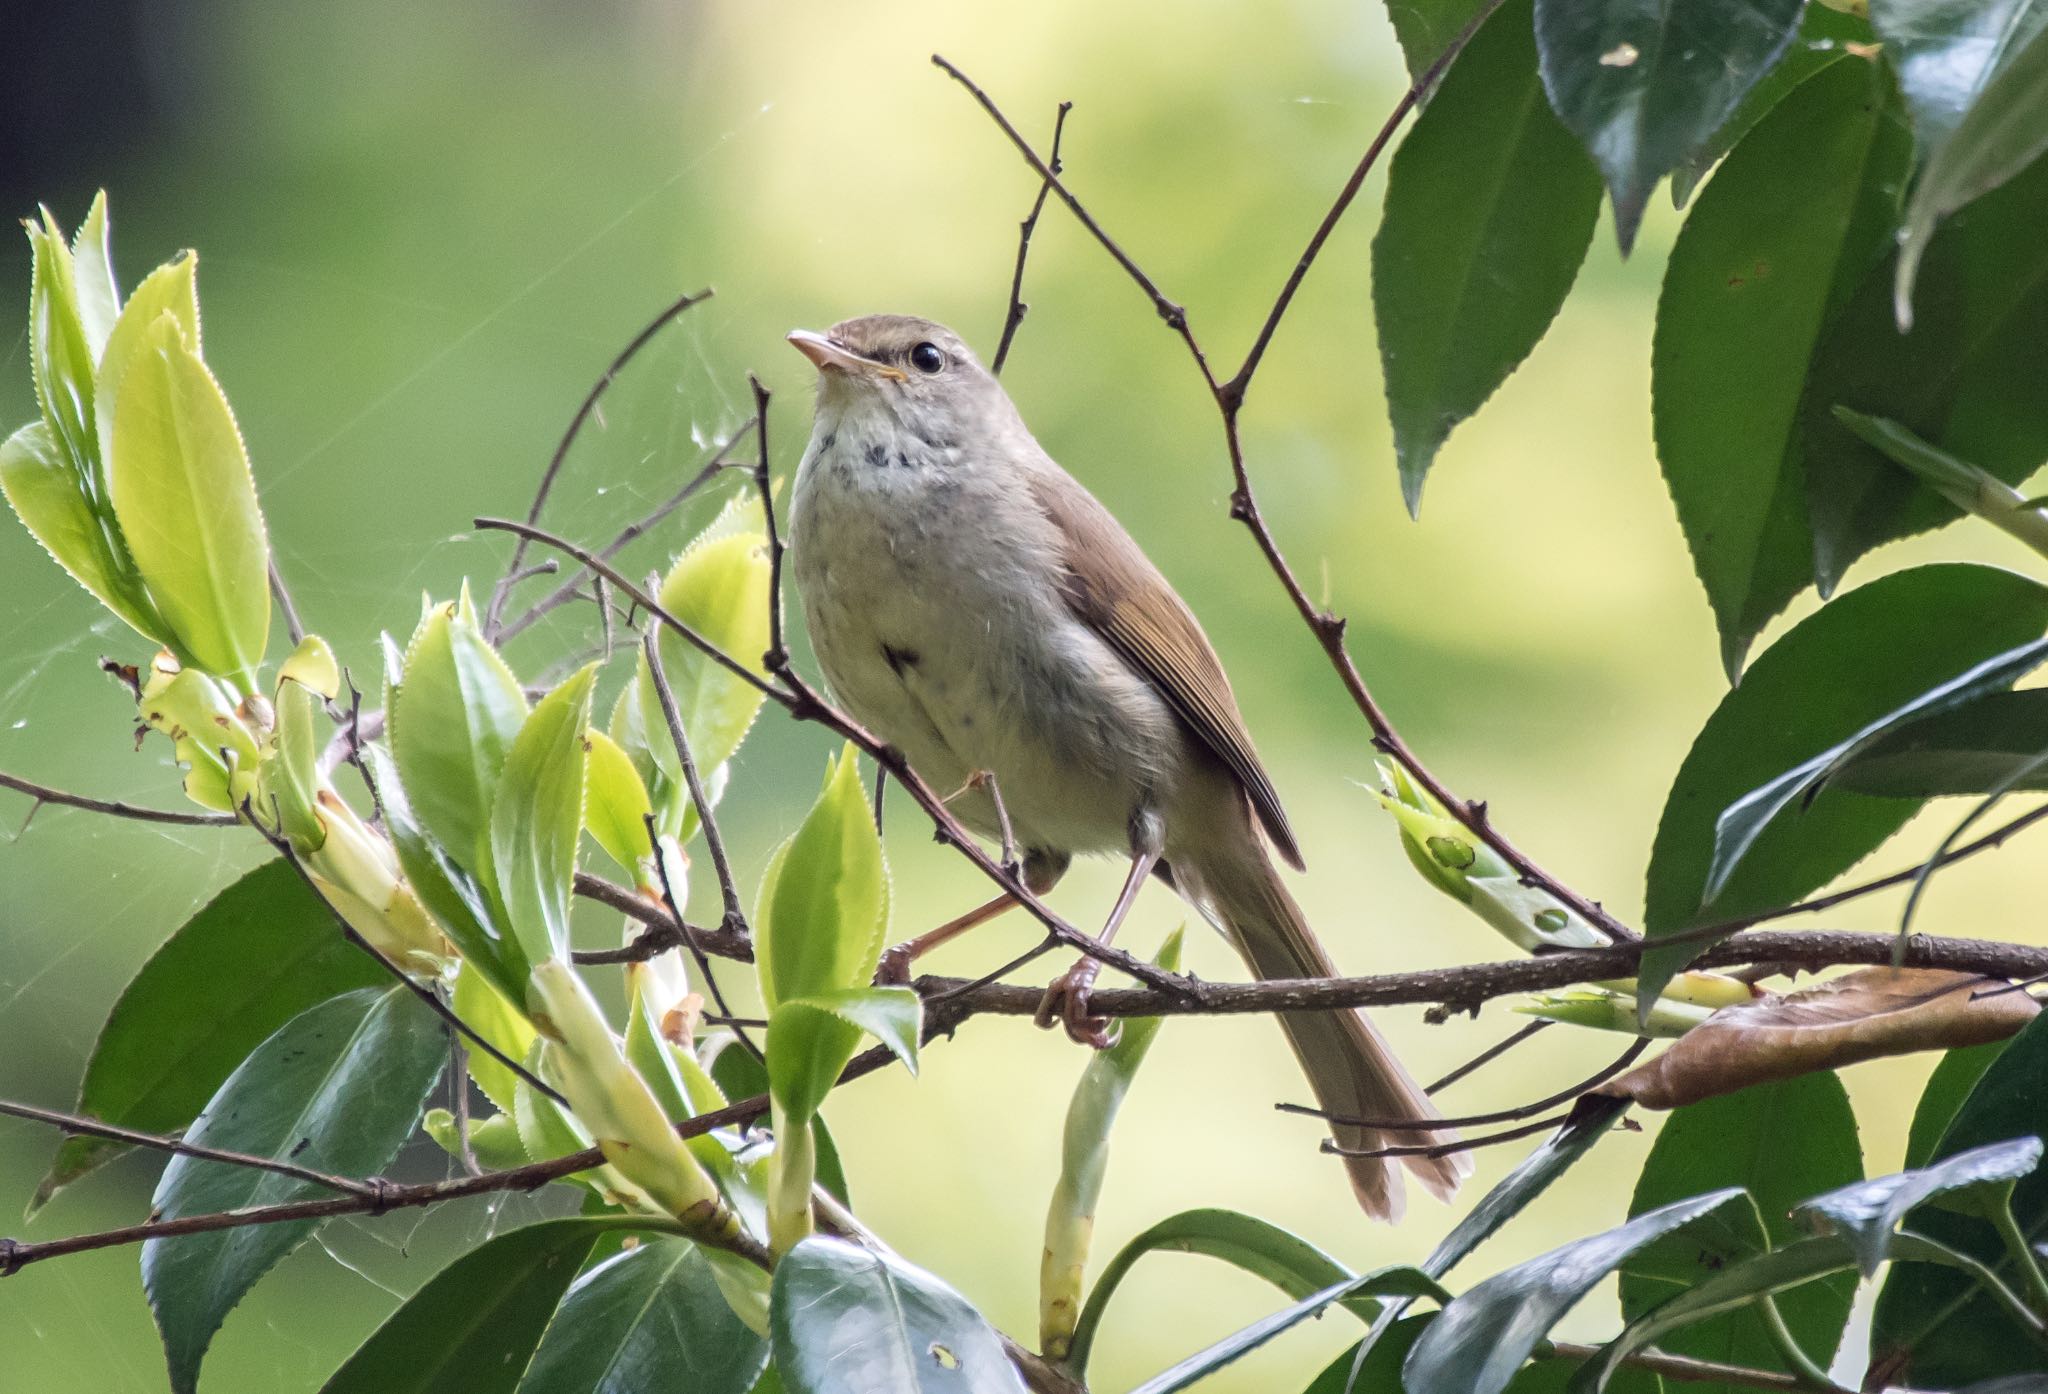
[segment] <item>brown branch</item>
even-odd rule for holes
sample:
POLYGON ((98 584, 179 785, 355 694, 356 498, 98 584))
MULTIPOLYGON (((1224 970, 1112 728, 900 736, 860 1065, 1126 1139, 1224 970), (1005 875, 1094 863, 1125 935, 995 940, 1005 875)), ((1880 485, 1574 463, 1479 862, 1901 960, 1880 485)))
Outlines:
MULTIPOLYGON (((720 887, 723 915, 720 929, 745 939, 751 936, 740 902, 739 892, 712 801, 702 781, 660 656, 658 630, 650 628, 643 637, 644 655, 669 736, 679 758, 688 793, 696 810, 720 887)), ((666 884, 665 863, 657 843, 653 852, 666 884)), ((680 926, 680 908, 671 901, 669 907, 680 926)), ((649 828, 652 837, 653 825, 650 817, 649 828)))
POLYGON ((1545 1030, 1557 1024, 1549 1019, 1539 1019, 1520 1028, 1511 1035, 1463 1063, 1425 1087, 1424 1093, 1433 1096, 1507 1054, 1545 1030))
MULTIPOLYGON (((1799 1379, 1789 1374, 1651 1351, 1639 1351, 1624 1357, 1621 1363, 1625 1366, 1661 1375, 1665 1378, 1681 1382, 1735 1384, 1766 1390, 1800 1390, 1806 1388, 1799 1379)), ((1584 1362, 1600 1355, 1602 1347, 1570 1342, 1550 1342, 1532 1354, 1532 1360, 1554 1359, 1584 1362)))
POLYGON ((579 964, 613 964, 642 961, 667 950, 695 944, 711 955, 751 963, 754 952, 750 938, 716 929, 691 925, 673 918, 664 906, 654 905, 629 888, 579 870, 574 879, 575 894, 613 909, 645 925, 647 930, 620 949, 575 951, 573 960, 579 964))
POLYGON ((1332 1114, 1318 1107, 1284 1102, 1275 1105, 1276 1111, 1318 1118, 1342 1125, 1388 1132, 1426 1132, 1447 1127, 1468 1127, 1520 1120, 1567 1102, 1599 1086, 1623 1071, 1641 1055, 1650 1043, 1648 1037, 1638 1037, 1627 1046, 1615 1060, 1581 1081, 1527 1104, 1491 1112, 1454 1117, 1422 1118, 1361 1118, 1332 1114))
POLYGON ((45 786, 0 770, 0 786, 29 796, 39 804, 52 804, 77 808, 134 821, 189 826, 228 827, 239 821, 235 814, 222 812, 199 812, 141 807, 119 801, 98 799, 45 786))
POLYGON ((95 1137, 178 1155, 281 1174, 345 1194, 366 1198, 374 1197, 383 1183, 353 1179, 323 1172, 286 1161, 188 1142, 178 1137, 144 1132, 107 1123, 97 1119, 57 1111, 15 1101, 0 1100, 0 1114, 53 1126, 68 1134, 95 1137))
POLYGON ((293 645, 298 645, 304 638, 306 632, 297 607, 273 555, 267 561, 268 586, 285 622, 288 636, 293 645))
MULTIPOLYGON (((1029 211, 1020 225, 1018 246, 1010 288, 1008 308, 997 348, 990 362, 990 374, 1000 377, 1015 337, 1030 307, 1022 298, 1023 280, 1032 239, 1052 186, 1042 181, 1029 211)), ((1056 176, 1062 171, 1061 144, 1065 123, 1074 103, 1063 100, 1058 106, 1047 168, 1056 176)))
MULTIPOLYGON (((708 288, 679 297, 660 313, 619 352, 584 397, 545 468, 525 520, 530 524, 537 523, 570 449, 583 426, 619 373, 662 329, 692 307, 711 297, 713 292, 708 288)), ((529 539, 520 537, 503 574, 494 588, 486 613, 485 634, 495 642, 501 616, 511 588, 512 578, 521 572, 529 539)))
POLYGON ((1296 577, 1259 510, 1243 451, 1237 420, 1253 374, 1294 293, 1337 223, 1419 96, 1454 59, 1479 22, 1477 18, 1410 90, 1383 124, 1323 221, 1281 292, 1244 365, 1227 383, 1217 378, 1185 312, 1102 227, 984 91, 944 57, 934 55, 933 62, 966 89, 1029 164, 1147 297, 1183 342, 1219 410, 1234 487, 1230 502, 1230 515, 1246 525, 1269 566, 1317 640, 1370 729, 1375 747, 1392 757, 1458 821, 1500 855, 1527 883, 1544 889, 1615 942, 1629 941, 1637 936, 1601 907, 1542 869, 1490 823, 1484 802, 1459 798, 1422 763, 1380 707, 1351 658, 1344 642, 1346 620, 1320 610, 1296 577))
POLYGON ((480 516, 473 524, 480 529, 509 531, 532 538, 577 560, 605 578, 646 612, 798 719, 821 723, 887 768, 933 822, 936 841, 950 845, 1064 943, 1131 978, 1181 999, 1199 999, 1203 988, 1194 980, 1164 971, 1134 955, 1101 942, 1059 916, 1016 875, 994 860, 948 810, 943 801, 910 767, 904 757, 831 704, 784 661, 781 684, 763 679, 661 606, 614 567, 585 548, 534 525, 480 516))

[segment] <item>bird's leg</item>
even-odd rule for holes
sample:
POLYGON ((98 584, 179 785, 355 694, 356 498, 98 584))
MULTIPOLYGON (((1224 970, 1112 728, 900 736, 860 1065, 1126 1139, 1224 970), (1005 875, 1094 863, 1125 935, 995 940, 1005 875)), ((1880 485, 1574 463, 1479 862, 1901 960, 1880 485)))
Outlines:
MULTIPOLYGON (((1099 960, 1085 955, 1049 987, 1034 1017, 1036 1024, 1048 1029, 1057 1015, 1071 1040, 1104 1050, 1113 1042, 1107 1019, 1091 1016, 1088 1011, 1089 998, 1100 967, 1099 960)), ((1141 809, 1131 818, 1131 866, 1125 882, 1098 939, 1102 945, 1110 944, 1148 875, 1159 862, 1163 852, 1163 826, 1156 812, 1141 809)))
MULTIPOLYGON (((875 977, 876 984, 899 985, 908 983, 910 966, 917 958, 1002 914, 1020 902, 1006 892, 946 923, 890 948, 882 955, 875 977)), ((1066 857, 1035 850, 1023 858, 1021 878, 1026 888, 1036 897, 1048 893, 1063 875, 1068 864, 1066 857)))
POLYGON ((948 806, 970 792, 986 790, 992 802, 1000 834, 1000 863, 1004 870, 1014 876, 1022 876, 1022 865, 1018 856, 1012 825, 993 770, 975 770, 960 788, 940 800, 948 806))

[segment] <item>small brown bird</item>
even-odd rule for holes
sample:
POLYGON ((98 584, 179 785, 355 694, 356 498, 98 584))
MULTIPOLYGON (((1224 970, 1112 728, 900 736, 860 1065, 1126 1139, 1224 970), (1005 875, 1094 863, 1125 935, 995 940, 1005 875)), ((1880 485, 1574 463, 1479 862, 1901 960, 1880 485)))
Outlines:
MULTIPOLYGON (((1304 863, 1278 797, 1258 758, 1218 658, 1189 609, 1114 517, 1038 445, 1003 389, 954 332, 926 319, 879 314, 788 337, 820 370, 813 434, 798 471, 793 504, 793 566, 813 646, 834 692, 861 723, 900 750, 970 828, 1015 839, 1033 892, 1049 891, 1077 853, 1128 854, 1131 871, 1102 934, 1112 936, 1147 875, 1156 875, 1219 928, 1261 978, 1323 977, 1336 971, 1270 861, 1266 844, 1297 870, 1304 863)), ((1350 1010, 1282 1014, 1280 1021, 1323 1109, 1336 1118, 1440 1118, 1367 1018, 1350 1010)), ((1051 988, 1040 1022, 1059 1014, 1076 1040, 1107 1043, 1085 1006, 1096 964, 1085 959, 1051 988)), ((1391 1221, 1403 1208, 1399 1172, 1387 1159, 1348 1158, 1350 1182, 1365 1211, 1391 1221)), ((1471 1165, 1464 1155, 1403 1158, 1427 1190, 1447 1199, 1471 1165)), ((1451 1132, 1389 1134, 1338 1123, 1332 1133, 1349 1150, 1451 1140, 1451 1132)), ((919 951, 987 919, 1011 903, 1001 897, 914 942, 919 951)))

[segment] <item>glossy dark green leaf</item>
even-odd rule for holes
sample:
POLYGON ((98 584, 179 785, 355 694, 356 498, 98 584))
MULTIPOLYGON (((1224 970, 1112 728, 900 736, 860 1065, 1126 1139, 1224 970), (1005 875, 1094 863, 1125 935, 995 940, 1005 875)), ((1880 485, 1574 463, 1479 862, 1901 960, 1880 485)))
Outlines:
POLYGON ((1385 386, 1405 499, 1412 514, 1419 509, 1424 478, 1439 448, 1456 424, 1474 413, 1541 339, 1571 287, 1590 241, 1599 206, 1599 175, 1547 105, 1537 77, 1529 0, 1510 0, 1490 17, 1457 60, 1393 158, 1383 219, 1373 244, 1374 303, 1385 386))
POLYGON ((1560 1317, 1592 1288, 1639 1251, 1669 1233, 1701 1223, 1725 1207, 1753 1210, 1753 1203, 1741 1188, 1728 1188, 1649 1211, 1612 1230, 1576 1240, 1478 1283, 1447 1306, 1413 1348, 1404 1366, 1404 1385, 1409 1394, 1499 1394, 1560 1317))
MULTIPOLYGON (((1948 676, 2037 637, 2048 627, 2048 589, 2014 573, 1972 564, 1940 564, 1892 574, 1840 597, 1793 628, 1757 660, 1740 687, 1729 693, 1703 727, 1672 785, 1654 843, 1646 887, 1645 929, 1652 940, 1696 925, 1791 903, 1845 871, 1898 830, 1916 809, 1912 801, 1874 798, 1829 786, 1801 814, 1765 829, 1708 911, 1702 908, 1718 816, 1730 803, 1818 750, 1846 737, 1948 676)), ((1646 952, 1639 969, 1645 1001, 1705 947, 1691 943, 1646 952)))
MULTIPOLYGON (((1153 1252, 1181 1252, 1216 1258, 1268 1282, 1298 1301, 1355 1276, 1352 1271, 1309 1241, 1259 1218, 1228 1209, 1200 1209, 1178 1213, 1149 1227, 1126 1243, 1102 1270, 1091 1291, 1074 1333, 1066 1364, 1083 1375, 1110 1297, 1140 1257, 1153 1252)), ((1362 1296, 1342 1303, 1368 1321, 1377 1313, 1378 1303, 1362 1296)))
POLYGON ((1810 802, 1842 768, 1887 738, 1903 732, 1924 719, 1950 713, 1983 696, 2002 691, 2048 659, 2048 640, 2037 639, 1975 664, 1866 724, 1849 738, 1835 743, 1731 803, 1716 821, 1714 857, 1708 873, 1705 895, 1710 902, 1721 890, 1761 833, 1797 800, 1810 802))
POLYGON ((1811 579, 1812 565, 1798 436, 1803 385, 1826 326, 1889 246, 1911 145, 1879 64, 1843 59, 1825 66, 1777 105, 1730 155, 1682 227, 1662 285, 1652 350, 1653 424, 1660 462, 1720 634, 1724 667, 1736 676, 1755 634, 1811 579))
POLYGON ((1883 42, 1912 115, 1920 158, 1924 160, 1944 146, 1994 75, 2037 34, 2048 26, 2048 4, 2041 0, 1873 0, 1870 21, 1883 42))
MULTIPOLYGON (((249 872, 188 919, 145 964, 121 994, 103 1027, 85 1071, 76 1112, 148 1132, 175 1132, 187 1126, 249 1052, 307 1007, 342 993, 388 981, 381 967, 339 935, 331 916, 288 863, 278 859, 249 872)), ((124 1144, 74 1136, 62 1142, 32 1204, 38 1207, 64 1186, 127 1150, 124 1144)))
POLYGON ((1411 78, 1420 79, 1438 60, 1483 7, 1483 0, 1387 0, 1386 9, 1411 78))
MULTIPOLYGON (((1817 1192, 1857 1181, 1863 1175, 1855 1116, 1836 1075, 1823 1071, 1682 1106, 1667 1117, 1636 1185, 1629 1212, 1633 1216, 1718 1187, 1739 1186, 1751 1192, 1770 1244, 1780 1245, 1804 1233, 1787 1216, 1794 1205, 1817 1192)), ((1623 1265, 1619 1287, 1624 1318, 1633 1320, 1754 1251, 1754 1233, 1731 1227, 1725 1239, 1693 1231, 1654 1242, 1623 1265)), ((1727 1364, 1772 1368, 1780 1362, 1775 1344, 1755 1310, 1744 1309, 1717 1315, 1670 1334, 1661 1350, 1727 1364)), ((1854 1279, 1839 1276, 1784 1292, 1778 1306, 1788 1328, 1805 1349, 1822 1359, 1839 1344, 1854 1295, 1854 1279)), ((1706 1386, 1706 1390, 1735 1394, 1735 1386, 1706 1386)))
POLYGON ((1917 1169, 1927 1165, 1946 1130, 1986 1069, 2002 1053, 2008 1042, 1996 1041, 1947 1051, 1932 1072, 1916 1106, 1909 1131, 1903 1163, 1905 1169, 1917 1169))
MULTIPOLYGON (((309 1008, 272 1035, 229 1077, 185 1137, 194 1143, 281 1160, 337 1175, 367 1178, 386 1167, 419 1121, 424 1101, 447 1059, 442 1023, 405 988, 353 991, 309 1008)), ((142 1250, 143 1284, 162 1335, 173 1389, 181 1394, 195 1390, 203 1353, 226 1316, 268 1269, 312 1233, 316 1220, 243 1227, 147 1241, 142 1250)), ((153 1210, 166 1218, 277 1204, 329 1193, 313 1183, 273 1172, 178 1156, 168 1165, 153 1197, 153 1210)))
POLYGON ((1925 159, 1906 210, 1905 229, 1895 280, 1895 312, 1901 326, 1911 324, 1913 286, 1919 260, 1939 221, 2013 177, 2048 149, 2048 32, 2037 33, 1994 74, 1948 140, 1925 159))
MULTIPOLYGON (((714 1081, 729 1099, 736 1101, 766 1094, 769 1089, 766 1067, 751 1053, 735 1044, 720 1051, 712 1061, 711 1070, 714 1081)), ((811 1129, 816 1152, 815 1181, 843 1204, 851 1205, 842 1159, 824 1119, 821 1115, 812 1120, 811 1129)))
POLYGON ((1130 1394, 1170 1394, 1188 1388, 1297 1325, 1324 1312, 1331 1304, 1366 1298, 1412 1299, 1425 1296, 1441 1302, 1448 1296, 1431 1277, 1418 1268, 1392 1265, 1322 1290, 1289 1307, 1240 1330, 1184 1360, 1133 1390, 1130 1394))
POLYGON ((1659 180, 1714 136, 1754 84, 1777 62, 1798 31, 1804 0, 1748 0, 1744 3, 1699 4, 1673 0, 1536 0, 1535 28, 1544 82, 1552 107, 1592 154, 1612 191, 1618 237, 1624 253, 1631 247, 1651 190, 1659 180))
MULTIPOLYGON (((2005 1309, 1967 1274, 1924 1263, 1895 1264, 1879 1296, 1872 1322, 1871 1358, 1894 1382, 1925 1388, 1942 1388, 2039 1368, 2048 1355, 2019 1332, 2005 1309)), ((2048 1136, 2048 1020, 2038 1016, 1987 1068, 1949 1124, 1928 1164, 1932 1166, 1979 1147, 2018 1138, 2048 1136)), ((1908 1214, 1906 1228, 1984 1262, 2003 1280, 2013 1283, 2017 1268, 1993 1225, 1979 1218, 1924 1205, 1908 1214)), ((2011 1208, 2022 1232, 2033 1245, 2048 1240, 2048 1170, 2037 1169, 2015 1187, 2011 1208)))
POLYGON ((1980 199, 1945 223, 1930 243, 1920 269, 1915 302, 1921 307, 1910 333, 1900 334, 1893 315, 1894 267, 1889 261, 1873 269, 1828 330, 1809 375, 1801 429, 1809 516, 1814 535, 1816 579, 1826 594, 1857 559, 1877 545, 1953 521, 1955 505, 1912 477, 1834 416, 1836 406, 1890 419, 1942 450, 2010 484, 2018 483, 2048 457, 2048 395, 2036 391, 2038 364, 2048 360, 2048 241, 2038 231, 2048 220, 2048 163, 2037 162, 1999 190, 1980 199))
MULTIPOLYGON (((495 1236, 448 1264, 393 1313, 322 1387, 322 1394, 507 1394, 522 1386, 520 1377, 564 1295, 598 1239, 612 1226, 587 1219, 562 1219, 526 1226, 495 1236)), ((587 1393, 601 1386, 584 1384, 587 1393)))
POLYGON ((2048 511, 1990 472, 1933 445, 1895 421, 1836 406, 1832 413, 1836 420, 1953 505, 2014 536, 2038 552, 2048 555, 2048 511))
POLYGON ((2013 1183, 2034 1171, 2042 1158, 2042 1139, 2032 1136, 1957 1152, 1927 1167, 1863 1181, 1815 1197, 1796 1207, 1799 1217, 1813 1229, 1842 1233, 1855 1248, 1864 1277, 1873 1277, 1888 1255, 1891 1234, 1912 1208, 1941 1196, 1943 1208, 1977 1212, 1987 1204, 2002 1204, 2013 1183))
POLYGON ((1985 794, 1996 788, 2031 790, 2048 789, 2048 770, 2028 770, 2048 748, 2048 689, 1991 693, 1948 713, 1917 722, 1884 738, 1843 766, 1833 781, 1843 788, 1881 796, 1921 799, 1949 795, 1985 794))
POLYGON ((687 1240, 657 1235, 585 1272, 562 1300, 518 1388, 519 1394, 638 1394, 658 1390, 687 1391, 691 1394, 747 1394, 768 1359, 768 1341, 747 1328, 728 1307, 701 1249, 687 1240))
POLYGON ((835 1239, 813 1236, 793 1247, 775 1267, 771 1302, 771 1339, 777 1373, 791 1394, 1022 1394, 1024 1387, 995 1330, 965 1299, 936 1277, 899 1259, 835 1239))

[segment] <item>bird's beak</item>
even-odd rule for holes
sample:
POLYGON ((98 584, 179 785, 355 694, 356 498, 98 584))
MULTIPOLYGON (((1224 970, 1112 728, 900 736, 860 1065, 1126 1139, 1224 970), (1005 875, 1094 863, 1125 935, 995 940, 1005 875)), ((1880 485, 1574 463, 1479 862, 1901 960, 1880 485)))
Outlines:
POLYGON ((906 380, 906 374, 892 366, 854 354, 823 334, 798 328, 785 337, 820 370, 833 369, 850 372, 868 373, 899 382, 906 380))

